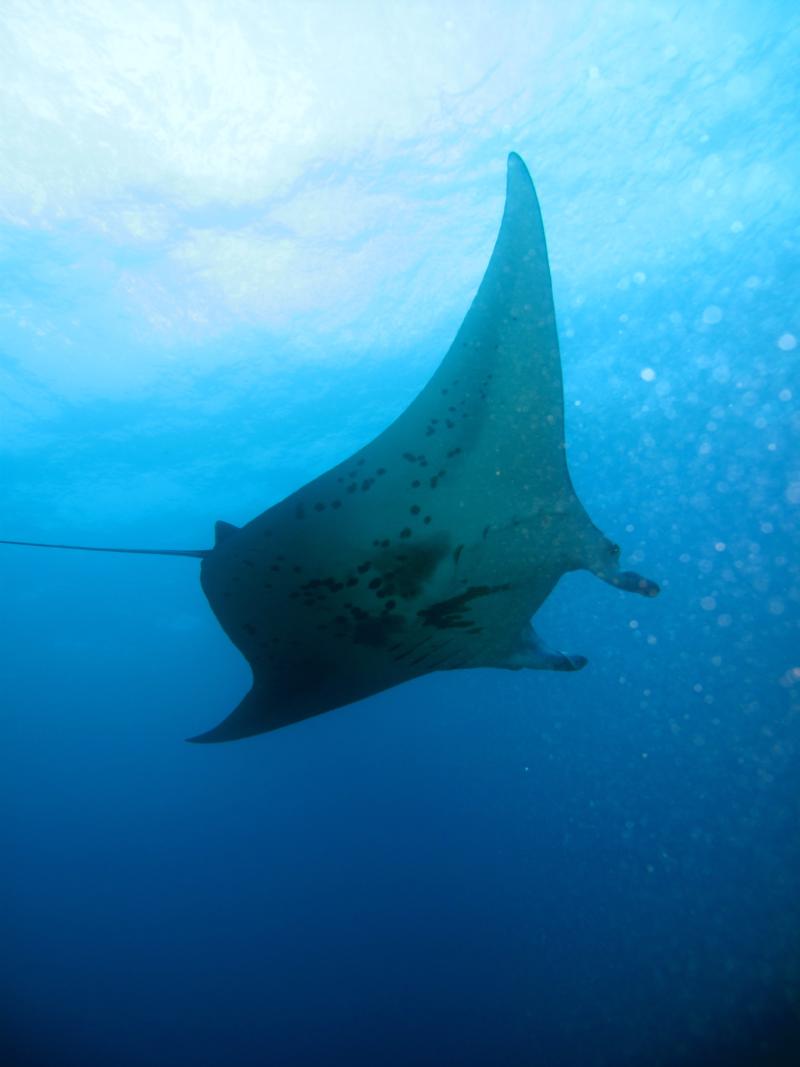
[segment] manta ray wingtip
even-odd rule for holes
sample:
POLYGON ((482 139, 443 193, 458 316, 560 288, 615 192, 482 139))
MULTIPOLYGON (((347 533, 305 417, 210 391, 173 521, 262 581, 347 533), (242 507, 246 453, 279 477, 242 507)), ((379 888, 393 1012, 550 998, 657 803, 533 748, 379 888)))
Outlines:
POLYGON ((205 732, 186 739, 188 743, 207 744, 234 741, 269 731, 285 723, 278 714, 267 716, 262 691, 252 688, 233 711, 220 724, 205 732))
POLYGON ((194 744, 199 744, 206 743, 207 740, 203 734, 190 737, 184 739, 187 743, 194 744))
POLYGON ((524 161, 518 153, 513 151, 508 154, 506 178, 506 209, 510 207, 514 210, 526 212, 530 207, 531 201, 536 201, 536 196, 532 179, 529 171, 524 161))
POLYGON ((217 744, 241 739, 243 737, 250 736, 254 731, 239 732, 231 730, 227 720, 225 720, 217 726, 207 731, 200 734, 185 738, 186 742, 192 744, 217 744))
POLYGON ((516 176, 526 179, 532 184, 532 180, 527 166, 521 156, 515 151, 511 151, 507 158, 507 170, 508 178, 511 179, 516 176))

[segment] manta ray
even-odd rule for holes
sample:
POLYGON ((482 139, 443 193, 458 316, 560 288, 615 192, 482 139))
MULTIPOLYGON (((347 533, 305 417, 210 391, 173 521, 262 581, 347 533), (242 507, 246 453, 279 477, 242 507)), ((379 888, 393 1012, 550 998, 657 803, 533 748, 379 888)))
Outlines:
POLYGON ((542 217, 533 184, 523 160, 514 152, 508 158, 505 210, 489 265, 453 343, 431 379, 405 411, 369 444, 241 527, 217 521, 213 548, 198 550, 110 549, 18 542, 2 543, 185 556, 201 559, 201 586, 222 628, 252 668, 252 688, 221 724, 189 740, 220 743, 259 734, 344 706, 433 671, 473 668, 580 670, 587 658, 549 648, 530 621, 565 573, 583 568, 616 588, 653 597, 658 585, 634 572, 619 570, 620 548, 594 525, 574 491, 566 461, 562 375, 554 305, 542 217))

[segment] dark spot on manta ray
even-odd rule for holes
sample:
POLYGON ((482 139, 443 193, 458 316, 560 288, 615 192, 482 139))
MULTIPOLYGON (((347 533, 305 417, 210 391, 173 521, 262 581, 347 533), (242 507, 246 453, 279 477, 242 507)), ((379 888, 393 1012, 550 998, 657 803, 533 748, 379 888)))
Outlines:
POLYGON ((461 453, 462 449, 460 447, 456 447, 447 452, 447 458, 452 458, 457 455, 461 453))
POLYGON ((341 501, 337 499, 336 499, 331 502, 331 506, 334 510, 339 509, 342 505, 341 506, 341 501))
POLYGON ((368 584, 368 588, 373 590, 378 588, 382 583, 383 579, 378 577, 372 579, 368 584))
POLYGON ((402 454, 402 458, 407 461, 413 463, 417 461, 417 457, 412 453, 406 452, 402 454))
POLYGON ((383 614, 378 617, 372 617, 359 621, 356 625, 352 640, 355 644, 373 647, 378 647, 386 645, 391 637, 404 627, 405 621, 402 616, 383 614))
POLYGON ((411 515, 418 515, 421 510, 420 506, 415 504, 411 506, 410 511, 411 515))
POLYGON ((511 588, 510 584, 495 585, 472 586, 457 596, 435 603, 426 608, 419 609, 417 613, 424 621, 424 625, 444 629, 473 626, 473 623, 464 619, 464 615, 471 610, 468 605, 471 601, 498 593, 507 591, 511 588))
POLYGON ((365 573, 369 570, 372 565, 371 561, 367 561, 357 566, 356 570, 361 574, 365 573))
POLYGON ((295 515, 296 519, 300 520, 305 518, 305 509, 303 503, 297 503, 295 509, 295 515))
POLYGON ((405 527, 399 534, 400 538, 410 538, 412 535, 412 531, 409 527, 405 527))
POLYGON ((419 641, 416 641, 409 646, 404 647, 403 651, 394 657, 395 662, 399 662, 411 655, 430 641, 433 635, 428 635, 419 641))
POLYGON ((416 489, 420 487, 421 483, 419 480, 415 480, 411 482, 411 487, 416 489))
POLYGON ((367 478, 362 481, 361 487, 361 491, 368 491, 374 482, 374 478, 367 478))
POLYGON ((378 476, 382 476, 386 474, 387 472, 385 468, 381 467, 379 467, 376 471, 376 475, 378 476))
POLYGON ((406 600, 419 595, 425 585, 432 577, 438 565, 449 551, 449 541, 445 536, 438 535, 416 545, 409 544, 406 551, 407 559, 393 569, 391 589, 406 600))
POLYGON ((325 510, 326 506, 325 502, 319 501, 314 504, 314 508, 317 512, 321 512, 325 510))

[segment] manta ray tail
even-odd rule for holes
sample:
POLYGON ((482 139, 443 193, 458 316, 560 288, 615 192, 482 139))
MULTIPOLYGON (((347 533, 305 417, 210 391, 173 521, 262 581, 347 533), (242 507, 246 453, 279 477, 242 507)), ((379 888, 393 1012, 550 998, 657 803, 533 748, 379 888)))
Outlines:
POLYGON ((0 539, 0 544, 21 546, 95 552, 133 554, 187 557, 204 559, 211 553, 212 549, 160 549, 88 546, 67 544, 45 543, 0 539))

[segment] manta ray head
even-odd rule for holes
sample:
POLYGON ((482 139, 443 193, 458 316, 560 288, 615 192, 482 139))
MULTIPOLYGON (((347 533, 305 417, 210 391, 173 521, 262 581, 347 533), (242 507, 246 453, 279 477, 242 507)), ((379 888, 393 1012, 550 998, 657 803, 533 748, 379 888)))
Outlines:
POLYGON ((620 571, 621 547, 590 522, 583 526, 577 537, 580 555, 575 564, 575 569, 586 569, 597 577, 611 585, 622 590, 649 597, 656 597, 660 591, 659 585, 634 571, 620 571))

